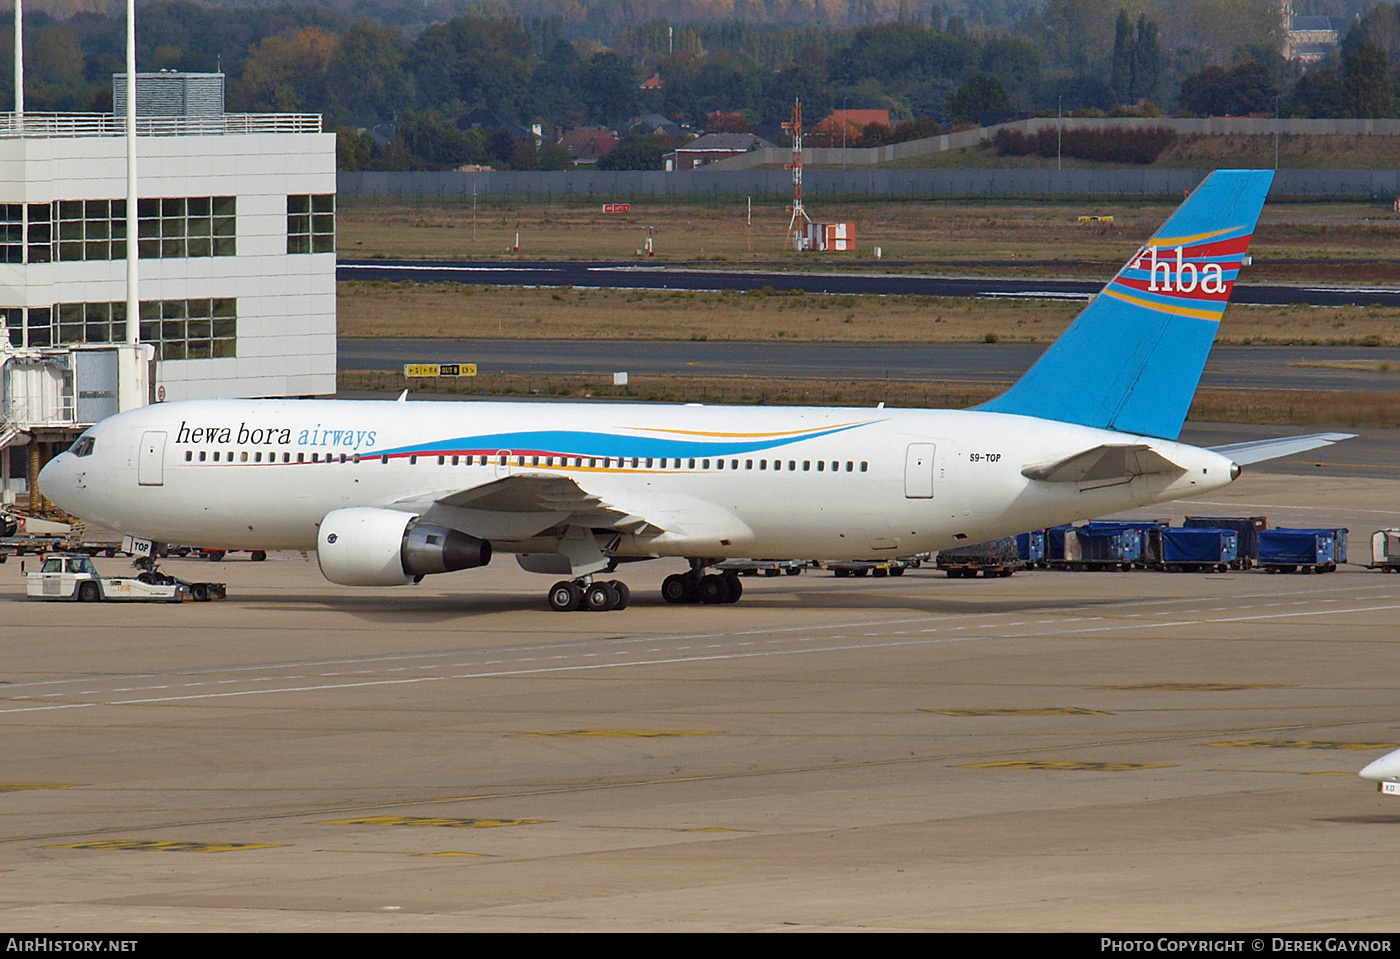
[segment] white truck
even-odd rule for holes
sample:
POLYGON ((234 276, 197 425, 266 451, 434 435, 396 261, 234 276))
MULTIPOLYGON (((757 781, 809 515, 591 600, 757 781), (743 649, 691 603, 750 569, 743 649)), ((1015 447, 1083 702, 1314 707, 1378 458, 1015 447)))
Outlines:
POLYGON ((74 554, 50 554, 44 558, 40 570, 26 573, 28 597, 48 600, 168 602, 205 601, 225 597, 226 590, 223 584, 207 583, 189 583, 152 570, 143 572, 136 577, 105 577, 99 574, 89 556, 74 554))

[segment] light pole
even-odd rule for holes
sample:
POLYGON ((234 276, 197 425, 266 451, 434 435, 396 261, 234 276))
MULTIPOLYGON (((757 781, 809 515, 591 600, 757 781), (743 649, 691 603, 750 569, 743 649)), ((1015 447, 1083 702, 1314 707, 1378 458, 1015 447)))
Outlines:
POLYGON ((1063 122, 1063 95, 1058 96, 1057 119, 1057 171, 1062 171, 1062 144, 1063 122))

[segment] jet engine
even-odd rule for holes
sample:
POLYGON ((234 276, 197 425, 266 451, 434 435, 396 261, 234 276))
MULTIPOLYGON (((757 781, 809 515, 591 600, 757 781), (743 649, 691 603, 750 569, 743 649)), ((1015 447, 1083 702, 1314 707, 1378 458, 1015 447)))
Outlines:
POLYGON ((452 529, 423 523, 413 514, 387 509, 362 507, 336 510, 327 514, 321 522, 318 537, 318 559, 322 573, 330 582, 355 586, 391 586, 417 582, 427 574, 447 572, 487 565, 493 552, 489 542, 452 529))

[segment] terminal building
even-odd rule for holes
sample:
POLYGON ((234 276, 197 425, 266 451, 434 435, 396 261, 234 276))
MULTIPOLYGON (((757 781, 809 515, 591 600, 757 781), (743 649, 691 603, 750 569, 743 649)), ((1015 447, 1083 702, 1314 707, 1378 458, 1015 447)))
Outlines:
MULTIPOLYGON (((336 386, 335 233, 335 139, 314 115, 224 113, 222 74, 137 74, 138 229, 140 340, 152 349, 150 400, 334 395, 336 386)), ((114 78, 116 114, 0 114, 0 373, 4 404, 0 411, 0 499, 24 503, 42 463, 89 425, 117 411, 117 348, 126 338, 127 177, 124 133, 125 77, 114 78)))

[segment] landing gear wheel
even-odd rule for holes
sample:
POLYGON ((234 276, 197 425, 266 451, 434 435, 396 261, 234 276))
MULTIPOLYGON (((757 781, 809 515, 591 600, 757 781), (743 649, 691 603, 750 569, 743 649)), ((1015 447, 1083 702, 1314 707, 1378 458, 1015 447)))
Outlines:
POLYGON ((617 592, 609 582, 596 582, 588 586, 584 594, 584 605, 587 610, 597 612, 608 611, 617 608, 619 600, 617 592))
POLYGON ((711 574, 703 577, 700 581, 698 595, 701 602, 712 605, 726 602, 729 594, 729 590, 723 576, 711 574))
POLYGON ((566 581, 561 581, 553 586, 548 595, 548 601, 551 609, 555 611, 574 611, 582 608, 583 596, 583 591, 577 584, 566 581))
POLYGON ((727 604, 732 604, 737 602, 742 595, 743 591, 743 586, 739 578, 731 573, 727 573, 721 577, 726 588, 726 594, 723 602, 727 604))
POLYGON ((616 603, 613 608, 617 610, 626 609, 630 601, 630 590, 625 583, 618 581, 610 581, 609 585, 615 590, 618 598, 616 603))
POLYGON ((663 598, 666 602, 673 604, 686 604, 696 602, 696 591, 693 578, 683 574, 672 574, 663 581, 661 590, 663 598))

